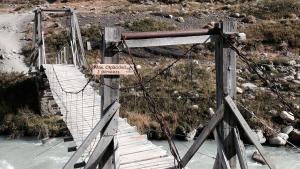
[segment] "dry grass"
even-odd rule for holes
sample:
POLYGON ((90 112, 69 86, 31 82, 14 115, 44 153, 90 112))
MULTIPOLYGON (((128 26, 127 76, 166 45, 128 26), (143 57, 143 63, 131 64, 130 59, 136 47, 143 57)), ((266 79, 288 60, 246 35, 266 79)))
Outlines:
MULTIPOLYGON (((170 70, 158 77, 149 84, 146 85, 148 90, 153 97, 156 103, 158 111, 163 113, 164 117, 170 128, 174 132, 177 127, 180 126, 187 129, 197 127, 200 123, 205 124, 210 117, 207 112, 209 107, 214 107, 215 82, 213 73, 201 68, 197 65, 194 65, 192 82, 191 79, 189 65, 183 62, 179 63, 170 70), (197 109, 192 109, 193 104, 200 107, 197 109)), ((149 111, 147 102, 143 96, 142 91, 137 89, 133 91, 129 90, 123 90, 121 94, 121 99, 120 101, 122 105, 121 114, 128 114, 125 112, 132 112, 132 117, 126 117, 129 118, 134 118, 134 120, 130 120, 134 126, 135 125, 143 130, 140 131, 148 131, 144 129, 149 127, 149 122, 143 122, 146 120, 154 121, 154 115, 149 111), (143 118, 139 121, 141 115, 143 118)), ((142 70, 140 71, 145 79, 149 78, 158 72, 172 61, 172 59, 160 59, 160 65, 154 67, 146 63, 142 63, 144 59, 136 59, 138 63, 142 65, 142 70)), ((129 76, 122 79, 122 85, 125 86, 132 84, 137 80, 129 76)))
POLYGON ((166 31, 175 30, 176 28, 176 26, 172 25, 169 23, 161 21, 153 20, 155 19, 145 18, 147 19, 136 20, 138 21, 130 22, 126 23, 125 25, 129 30, 134 31, 140 32, 155 31, 166 31))
POLYGON ((267 20, 274 19, 290 18, 292 15, 296 15, 296 16, 300 14, 300 2, 297 0, 262 0, 255 4, 251 3, 247 4, 242 4, 234 6, 233 11, 243 13, 245 13, 249 15, 253 15, 257 17, 258 18, 267 20))
POLYGON ((11 138, 17 138, 26 136, 33 137, 43 138, 48 136, 51 137, 59 137, 64 136, 69 134, 67 128, 64 123, 60 122, 61 121, 59 116, 52 115, 46 116, 41 116, 33 113, 30 109, 26 108, 22 108, 24 109, 19 109, 17 114, 6 114, 3 120, 0 124, 0 133, 4 135, 8 135, 11 138))
POLYGON ((300 41, 298 40, 300 37, 300 21, 296 20, 284 20, 280 22, 278 21, 267 21, 261 22, 257 24, 249 25, 241 30, 241 32, 245 32, 247 35, 247 41, 250 43, 257 43, 261 42, 264 44, 277 44, 277 45, 283 42, 284 41, 288 43, 290 47, 295 48, 299 48, 300 46, 300 41))

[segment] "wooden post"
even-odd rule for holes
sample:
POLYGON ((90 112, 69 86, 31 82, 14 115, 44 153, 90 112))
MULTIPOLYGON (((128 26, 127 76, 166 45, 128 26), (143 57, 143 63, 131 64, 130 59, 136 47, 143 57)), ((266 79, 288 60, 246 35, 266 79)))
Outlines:
MULTIPOLYGON (((103 40, 103 46, 104 46, 102 62, 104 64, 118 64, 119 62, 119 57, 116 53, 118 52, 113 45, 121 41, 121 30, 120 28, 112 27, 106 27, 104 32, 105 32, 103 40)), ((103 75, 105 76, 101 76, 101 84, 106 84, 101 86, 101 109, 102 115, 101 113, 101 118, 105 115, 104 113, 108 106, 116 100, 119 100, 119 75, 103 75)), ((99 163, 99 168, 109 169, 113 169, 117 167, 118 165, 116 160, 115 162, 115 150, 117 147, 117 141, 115 136, 113 140, 110 144, 105 154, 101 160, 102 162, 99 163)), ((115 113, 117 114, 114 119, 112 119, 111 123, 115 123, 113 129, 114 127, 115 132, 111 133, 115 135, 118 127, 118 113, 120 112, 115 113)))
MULTIPOLYGON (((215 48, 216 71, 217 105, 217 109, 222 105, 224 101, 224 97, 228 95, 235 99, 236 95, 236 56, 234 51, 224 44, 222 37, 218 36, 220 37, 216 37, 215 48)), ((236 120, 228 107, 229 106, 224 105, 224 118, 218 126, 218 130, 220 137, 220 139, 224 146, 224 152, 229 162, 231 169, 236 169, 236 150, 234 144, 234 134, 233 130, 236 126, 236 120)), ((237 26, 236 22, 224 22, 221 24, 221 28, 224 34, 231 32, 235 32, 237 30, 237 26)), ((221 168, 221 166, 218 167, 221 168)))
MULTIPOLYGON (((38 41, 40 43, 40 42, 42 43, 42 15, 41 10, 38 10, 37 13, 37 23, 38 21, 37 25, 38 41)), ((42 45, 43 44, 38 44, 39 51, 38 54, 39 55, 38 60, 38 69, 41 65, 43 60, 43 49, 42 45)))

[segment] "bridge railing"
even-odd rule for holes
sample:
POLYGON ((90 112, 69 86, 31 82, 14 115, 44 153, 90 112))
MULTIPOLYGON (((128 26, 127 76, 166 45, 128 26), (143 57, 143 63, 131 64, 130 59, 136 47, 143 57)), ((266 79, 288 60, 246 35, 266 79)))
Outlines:
POLYGON ((58 54, 54 57, 56 64, 73 64, 80 68, 89 68, 87 61, 85 57, 85 52, 83 44, 79 25, 76 13, 73 9, 45 9, 39 8, 34 11, 33 37, 32 46, 32 50, 31 48, 32 53, 30 57, 30 65, 29 72, 31 72, 34 67, 37 71, 42 64, 47 64, 47 58, 45 46, 45 41, 42 22, 43 18, 43 13, 64 13, 69 16, 70 24, 69 28, 70 32, 70 37, 67 41, 69 42, 58 52, 58 54))

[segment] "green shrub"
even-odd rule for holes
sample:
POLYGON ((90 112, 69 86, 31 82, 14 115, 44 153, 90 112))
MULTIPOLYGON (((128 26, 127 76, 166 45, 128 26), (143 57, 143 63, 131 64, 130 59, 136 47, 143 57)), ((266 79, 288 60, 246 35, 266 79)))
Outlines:
POLYGON ((298 40, 300 37, 300 22, 296 20, 290 20, 292 21, 288 21, 276 22, 275 21, 269 22, 265 22, 257 24, 253 24, 241 30, 241 31, 246 33, 247 35, 247 41, 251 43, 263 42, 265 44, 277 44, 277 45, 283 42, 284 41, 288 43, 290 47, 296 48, 300 47, 300 41, 298 40))
POLYGON ((258 14, 262 16, 261 17, 266 19, 271 18, 283 18, 288 17, 291 13, 299 14, 300 10, 300 1, 298 0, 263 0, 258 3, 260 11, 257 11, 258 14))
POLYGON ((127 22, 125 25, 129 30, 134 31, 140 32, 155 31, 160 31, 175 30, 176 28, 176 26, 172 25, 169 23, 161 21, 159 21, 152 19, 146 18, 148 19, 143 19, 135 21, 131 23, 132 22, 127 22))

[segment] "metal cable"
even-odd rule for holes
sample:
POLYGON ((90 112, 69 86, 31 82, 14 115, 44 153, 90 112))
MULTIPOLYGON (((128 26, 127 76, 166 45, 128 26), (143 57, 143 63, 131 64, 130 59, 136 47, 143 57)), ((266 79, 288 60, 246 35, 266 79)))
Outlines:
MULTIPOLYGON (((273 128, 268 125, 255 115, 253 111, 251 111, 241 103, 237 101, 237 102, 239 106, 243 107, 243 109, 252 114, 254 118, 258 120, 262 125, 266 127, 273 132, 274 136, 276 133, 276 135, 282 138, 280 135, 277 134, 280 134, 273 129, 273 128)), ((300 152, 300 148, 295 145, 289 141, 287 140, 286 140, 288 144, 289 144, 300 152)))
MULTIPOLYGON (((274 93, 276 94, 282 104, 291 111, 296 112, 292 105, 283 97, 277 87, 277 85, 273 85, 270 83, 275 81, 272 77, 267 74, 263 74, 267 77, 262 76, 257 70, 263 71, 256 63, 248 59, 245 54, 244 54, 238 49, 234 45, 232 41, 234 38, 228 39, 230 38, 226 37, 222 31, 219 31, 220 34, 226 44, 230 46, 230 48, 236 52, 236 53, 244 63, 248 66, 250 70, 256 74, 263 82, 267 84, 269 89, 274 93), (255 68, 252 67, 251 64, 254 65, 255 68)), ((298 113, 297 116, 299 117, 298 113)))
MULTIPOLYGON (((133 69, 137 78, 138 78, 138 83, 141 88, 143 92, 143 94, 146 99, 149 109, 154 115, 156 119, 159 123, 162 130, 167 137, 168 142, 171 153, 173 155, 174 159, 174 163, 177 168, 183 168, 181 164, 181 159, 179 153, 175 144, 171 137, 171 132, 169 128, 168 127, 167 123, 164 119, 164 115, 160 113, 157 109, 155 100, 152 97, 145 87, 145 83, 144 81, 143 83, 142 77, 139 72, 134 61, 130 51, 130 49, 127 45, 125 39, 123 39, 122 43, 126 46, 132 65, 133 63, 133 69), (175 159, 176 161, 178 165, 175 164, 175 159)), ((176 63, 182 58, 180 57, 179 57, 171 64, 147 81, 146 82, 150 82, 167 70, 169 70, 176 63)), ((198 44, 194 44, 183 56, 185 56, 198 44)))

